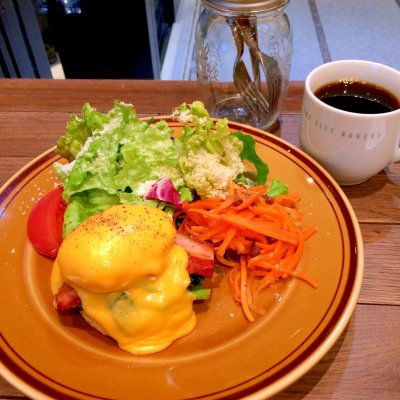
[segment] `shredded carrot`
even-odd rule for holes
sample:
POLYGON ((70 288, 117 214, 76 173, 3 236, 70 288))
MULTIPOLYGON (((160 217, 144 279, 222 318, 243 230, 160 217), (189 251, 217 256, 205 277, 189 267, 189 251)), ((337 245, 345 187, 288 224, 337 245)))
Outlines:
POLYGON ((246 262, 244 257, 243 255, 240 259, 240 298, 243 310, 246 317, 251 323, 255 320, 253 315, 251 314, 249 306, 249 301, 247 275, 247 269, 246 262))
POLYGON ((208 241, 213 244, 216 260, 223 266, 229 268, 228 278, 234 301, 240 304, 246 318, 250 321, 255 321, 254 314, 262 314, 266 312, 254 304, 253 298, 255 294, 278 281, 290 277, 302 280, 314 288, 318 287, 318 283, 306 274, 297 270, 305 248, 305 243, 316 231, 316 227, 301 227, 302 212, 296 207, 300 200, 300 196, 298 192, 272 198, 266 195, 267 187, 262 185, 249 188, 230 182, 226 199, 216 198, 208 198, 195 201, 191 203, 184 202, 181 209, 174 216, 179 232, 198 239, 208 241))
POLYGON ((233 227, 229 227, 223 240, 221 244, 218 248, 216 252, 216 254, 222 256, 224 255, 226 250, 236 234, 237 230, 237 229, 233 227))
POLYGON ((227 259, 216 254, 216 259, 223 265, 228 266, 233 268, 237 266, 237 262, 230 260, 227 259))

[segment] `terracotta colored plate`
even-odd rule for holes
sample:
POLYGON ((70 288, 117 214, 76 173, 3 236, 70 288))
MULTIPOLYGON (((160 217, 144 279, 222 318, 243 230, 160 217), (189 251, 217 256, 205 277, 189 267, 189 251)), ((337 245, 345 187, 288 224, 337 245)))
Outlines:
POLYGON ((49 283, 52 262, 36 254, 26 237, 26 222, 31 207, 40 197, 54 187, 57 181, 50 165, 60 158, 51 150, 36 158, 3 186, 0 193, 1 260, 0 265, 0 373, 12 384, 32 398, 81 399, 222 399, 235 398, 264 399, 287 387, 316 364, 340 336, 348 322, 359 295, 363 272, 363 250, 361 234, 353 211, 343 192, 324 170, 301 151, 278 138, 239 124, 230 124, 233 130, 241 130, 255 137, 259 153, 269 165, 271 178, 277 176, 289 185, 290 191, 298 191, 302 194, 301 208, 304 213, 304 225, 317 225, 319 231, 308 242, 300 268, 319 282, 319 288, 315 290, 300 280, 288 280, 264 292, 262 303, 268 313, 253 324, 246 322, 239 306, 232 301, 227 282, 220 276, 216 277, 212 298, 208 304, 196 305, 198 323, 194 333, 177 341, 165 351, 150 356, 134 356, 120 350, 112 340, 100 335, 84 323, 78 315, 61 315, 53 309, 49 283))

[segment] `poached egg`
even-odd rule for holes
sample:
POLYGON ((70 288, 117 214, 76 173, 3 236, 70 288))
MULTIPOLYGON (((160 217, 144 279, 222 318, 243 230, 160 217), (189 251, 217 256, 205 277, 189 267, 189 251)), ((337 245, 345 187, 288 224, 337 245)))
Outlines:
POLYGON ((190 333, 196 325, 196 318, 193 308, 193 297, 188 290, 190 279, 187 269, 188 256, 185 250, 175 243, 176 229, 169 215, 155 207, 144 205, 120 204, 112 207, 87 219, 66 236, 60 248, 52 270, 51 287, 54 296, 65 283, 76 291, 81 301, 82 314, 87 321, 101 332, 113 338, 120 348, 134 354, 149 354, 163 350, 176 340, 190 333))

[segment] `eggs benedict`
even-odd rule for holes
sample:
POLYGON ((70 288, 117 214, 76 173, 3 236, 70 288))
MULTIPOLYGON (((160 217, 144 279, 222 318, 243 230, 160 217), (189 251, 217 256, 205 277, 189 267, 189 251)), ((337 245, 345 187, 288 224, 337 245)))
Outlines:
POLYGON ((112 207, 87 219, 66 236, 60 248, 52 270, 51 281, 51 289, 55 297, 54 304, 56 308, 62 309, 62 297, 67 292, 71 293, 76 305, 81 307, 83 317, 93 326, 101 332, 115 339, 120 348, 134 354, 148 354, 163 350, 177 339, 190 333, 196 325, 196 318, 193 308, 193 296, 187 289, 190 283, 190 277, 187 269, 188 255, 182 247, 176 244, 176 230, 170 216, 155 207, 143 205, 121 204, 112 207))

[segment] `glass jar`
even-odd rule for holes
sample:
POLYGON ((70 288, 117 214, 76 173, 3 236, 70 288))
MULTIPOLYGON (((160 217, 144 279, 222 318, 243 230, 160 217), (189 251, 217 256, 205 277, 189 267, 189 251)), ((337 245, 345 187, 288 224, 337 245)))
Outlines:
POLYGON ((290 0, 266 0, 262 1, 236 0, 202 0, 204 8, 198 19, 196 29, 196 56, 197 78, 203 90, 203 99, 211 115, 217 118, 225 117, 230 120, 251 125, 262 130, 273 129, 276 125, 287 90, 292 54, 292 35, 289 20, 284 11, 290 0))

